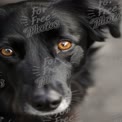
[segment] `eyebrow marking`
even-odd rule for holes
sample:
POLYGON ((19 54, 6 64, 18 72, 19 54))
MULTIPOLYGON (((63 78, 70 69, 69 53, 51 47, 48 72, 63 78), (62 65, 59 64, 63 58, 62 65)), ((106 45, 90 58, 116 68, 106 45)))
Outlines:
POLYGON ((66 34, 62 37, 66 38, 65 37, 68 39, 72 39, 73 42, 78 43, 80 41, 80 37, 82 36, 78 35, 73 34, 75 35, 70 34, 66 34))

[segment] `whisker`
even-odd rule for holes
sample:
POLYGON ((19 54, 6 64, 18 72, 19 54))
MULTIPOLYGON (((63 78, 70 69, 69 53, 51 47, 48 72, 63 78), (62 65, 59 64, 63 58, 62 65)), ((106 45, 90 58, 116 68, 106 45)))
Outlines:
POLYGON ((40 71, 40 69, 32 69, 32 71, 40 71))
POLYGON ((71 100, 74 101, 81 101, 81 99, 74 99, 76 100, 71 100))
POLYGON ((35 73, 37 72, 33 73, 35 72, 32 73, 37 76, 41 76, 41 74, 39 73, 35 73))
POLYGON ((72 91, 72 93, 77 92, 81 92, 79 90, 76 90, 72 91))
POLYGON ((37 66, 33 66, 33 68, 39 68, 39 69, 41 68, 37 66))
POLYGON ((79 97, 74 97, 73 100, 76 99, 82 99, 79 97))
POLYGON ((71 94, 74 95, 81 95, 81 93, 73 93, 75 94, 71 94))
POLYGON ((72 99, 72 101, 77 101, 75 100, 81 101, 83 99, 79 98, 74 98, 76 99, 72 99))
POLYGON ((80 102, 82 100, 80 99, 73 99, 72 101, 76 102, 80 102))
POLYGON ((40 72, 36 71, 32 71, 33 74, 40 74, 40 72))

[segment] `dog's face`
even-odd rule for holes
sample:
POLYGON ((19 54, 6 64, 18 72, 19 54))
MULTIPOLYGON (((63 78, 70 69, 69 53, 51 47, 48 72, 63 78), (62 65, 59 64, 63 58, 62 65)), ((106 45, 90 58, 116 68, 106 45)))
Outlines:
POLYGON ((23 3, 12 5, 6 6, 1 9, 1 13, 0 44, 0 71, 4 74, 6 74, 8 85, 11 90, 8 94, 12 96, 10 101, 13 111, 19 113, 24 113, 32 115, 36 115, 40 116, 54 114, 59 113, 65 110, 70 106, 72 98, 71 83, 75 75, 81 70, 87 50, 90 44, 92 44, 95 38, 100 39, 100 35, 98 35, 85 26, 84 20, 84 16, 82 16, 82 9, 80 15, 72 11, 68 11, 65 5, 69 6, 67 2, 65 4, 63 3, 48 4, 41 1, 38 5, 30 3, 23 3))

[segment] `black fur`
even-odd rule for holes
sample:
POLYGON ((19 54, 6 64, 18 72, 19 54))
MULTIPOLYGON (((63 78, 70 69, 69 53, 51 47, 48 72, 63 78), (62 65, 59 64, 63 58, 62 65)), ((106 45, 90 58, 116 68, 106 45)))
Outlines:
MULTIPOLYGON (((45 116, 32 115, 28 113, 24 110, 26 105, 24 104, 27 103, 32 104, 35 99, 35 94, 40 94, 44 91, 46 96, 50 90, 54 90, 64 97, 72 91, 73 95, 73 91, 77 90, 78 94, 72 97, 72 101, 75 100, 75 97, 79 97, 81 102, 86 93, 87 88, 93 84, 89 78, 89 73, 86 69, 85 63, 86 61, 89 48, 95 41, 104 41, 105 37, 104 34, 103 29, 108 28, 113 37, 120 37, 120 31, 119 27, 120 19, 118 19, 109 23, 102 25, 95 29, 91 28, 94 26, 90 24, 92 17, 88 17, 89 13, 89 10, 93 10, 95 16, 98 17, 98 13, 99 11, 97 7, 95 7, 99 5, 99 1, 94 0, 41 0, 35 1, 23 2, 1 6, 0 11, 0 51, 3 47, 7 47, 12 48, 15 52, 13 56, 9 57, 5 57, 0 53, 0 71, 2 75, 2 79, 5 79, 5 87, 0 90, 0 115, 7 116, 14 116, 17 122, 36 121, 43 122, 43 117, 45 116), (31 26, 30 19, 31 21, 33 7, 37 7, 41 8, 43 5, 44 11, 40 14, 38 16, 36 12, 35 15, 39 18, 50 15, 50 21, 53 22, 57 20, 59 23, 58 27, 50 29, 50 30, 28 35, 30 31, 26 29, 26 28, 31 26), (66 51, 56 51, 55 47, 59 41, 63 40, 67 39, 74 43, 74 47, 70 50, 66 51), (37 82, 40 83, 42 82, 42 78, 45 78, 45 76, 49 78, 45 80, 48 83, 39 88, 37 82), (54 61, 51 65, 45 64, 48 60, 54 61), (27 17, 26 24, 22 17, 27 17), (46 73, 43 75, 43 71, 46 73), (45 72, 45 67, 47 68, 45 72), (51 72, 48 71, 51 69, 51 72)), ((119 4, 112 0, 112 3, 105 7, 104 9, 110 13, 104 13, 106 17, 110 17, 115 13, 110 11, 109 7, 110 8, 119 4)), ((70 113, 73 113, 73 108, 78 103, 76 102, 70 105, 71 111, 65 116, 70 116, 70 113)), ((39 22, 37 26, 42 26, 45 22, 39 22)), ((115 12, 119 14, 119 6, 115 12)), ((51 119, 52 122, 55 121, 51 119)))

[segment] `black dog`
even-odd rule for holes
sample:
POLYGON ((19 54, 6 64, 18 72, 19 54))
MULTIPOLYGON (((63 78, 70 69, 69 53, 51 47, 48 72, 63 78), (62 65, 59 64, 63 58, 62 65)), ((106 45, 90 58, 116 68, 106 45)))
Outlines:
MULTIPOLYGON (((73 108, 77 102, 74 104, 75 97, 79 97, 81 101, 85 94, 88 87, 92 84, 88 77, 88 73, 85 69, 85 64, 88 51, 89 47, 96 41, 103 41, 105 40, 103 29, 108 28, 111 34, 115 37, 120 37, 120 32, 119 28, 120 18, 119 19, 120 12, 118 4, 114 0, 109 0, 105 5, 103 2, 94 0, 41 0, 36 1, 32 0, 34 1, 23 2, 1 6, 0 11, 0 65, 1 79, 0 100, 0 115, 8 117, 15 117, 16 121, 37 121, 42 122, 44 117, 48 116, 53 116, 60 113, 66 111, 69 107, 71 110, 67 116, 73 112, 73 108), (103 21, 103 17, 104 19, 104 24, 103 21), (105 21, 107 18, 107 22, 105 21)), ((64 116, 60 117, 63 119, 64 116)), ((55 122, 51 119, 50 121, 55 122)))

